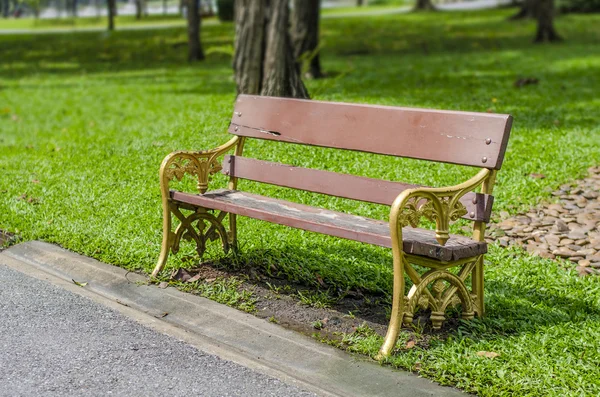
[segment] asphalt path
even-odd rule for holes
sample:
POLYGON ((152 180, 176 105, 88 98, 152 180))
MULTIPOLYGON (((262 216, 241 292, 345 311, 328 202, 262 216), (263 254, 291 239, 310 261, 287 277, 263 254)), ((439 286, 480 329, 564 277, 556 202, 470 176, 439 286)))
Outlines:
POLYGON ((185 343, 147 328, 120 314, 88 299, 0 265, 0 364, 0 396, 143 396, 310 396, 314 395, 244 367, 205 353, 185 343))

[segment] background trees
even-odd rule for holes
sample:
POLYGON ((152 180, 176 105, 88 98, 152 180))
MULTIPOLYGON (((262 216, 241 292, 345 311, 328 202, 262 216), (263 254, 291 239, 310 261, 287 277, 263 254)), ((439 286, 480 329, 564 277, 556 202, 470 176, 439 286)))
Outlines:
POLYGON ((201 20, 200 11, 200 0, 187 0, 188 7, 187 10, 187 23, 188 45, 188 61, 193 62, 205 59, 200 39, 201 20))
POLYGON ((320 0, 294 0, 293 4, 292 33, 291 33, 293 42, 295 59, 299 61, 299 65, 302 71, 302 58, 306 59, 308 66, 306 71, 307 77, 314 78, 319 78, 323 76, 321 69, 319 54, 319 29, 320 7, 320 0))
POLYGON ((302 98, 308 98, 308 93, 301 79, 298 65, 295 58, 289 31, 289 8, 287 0, 237 0, 235 12, 236 31, 235 36, 235 50, 233 66, 238 93, 258 94, 263 95, 302 98))
POLYGON ((435 8, 432 2, 432 0, 416 0, 415 6, 414 9, 417 10, 435 10, 435 8))
POLYGON ((535 39, 535 42, 539 42, 550 41, 550 42, 562 40, 555 30, 554 25, 555 5, 553 0, 534 0, 533 8, 533 12, 537 19, 537 31, 535 39))
POLYGON ((114 30, 114 18, 116 15, 116 0, 107 0, 108 21, 108 30, 110 31, 114 30))

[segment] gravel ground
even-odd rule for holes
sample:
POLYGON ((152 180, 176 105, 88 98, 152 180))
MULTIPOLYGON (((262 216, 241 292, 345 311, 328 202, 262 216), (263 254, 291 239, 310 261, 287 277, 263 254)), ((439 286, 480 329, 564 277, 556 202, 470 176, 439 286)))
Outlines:
POLYGON ((309 396, 313 395, 241 366, 204 353, 182 342, 144 327, 120 314, 84 298, 0 265, 0 317, 0 396, 107 396, 309 396))
POLYGON ((506 219, 490 228, 490 240, 495 239, 503 246, 515 244, 520 246, 535 255, 549 259, 562 258, 577 263, 577 269, 580 275, 600 275, 600 167, 590 167, 589 174, 585 179, 562 185, 553 195, 558 199, 558 203, 544 203, 526 213, 506 219))

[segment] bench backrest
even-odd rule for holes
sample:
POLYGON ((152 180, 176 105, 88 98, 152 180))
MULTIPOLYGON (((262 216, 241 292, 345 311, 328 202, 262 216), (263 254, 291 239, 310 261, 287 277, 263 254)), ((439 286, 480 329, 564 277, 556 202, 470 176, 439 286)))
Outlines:
MULTIPOLYGON (((257 96, 239 95, 228 132, 239 136, 367 152, 494 169, 500 169, 508 139, 512 120, 510 115, 447 111, 338 103, 257 96)), ((319 170, 297 167, 237 156, 226 156, 223 165, 223 172, 229 176, 356 200, 388 205, 404 190, 418 186, 319 170)), ((493 196, 470 192, 461 199, 468 212, 464 219, 488 222, 490 218, 493 196)))

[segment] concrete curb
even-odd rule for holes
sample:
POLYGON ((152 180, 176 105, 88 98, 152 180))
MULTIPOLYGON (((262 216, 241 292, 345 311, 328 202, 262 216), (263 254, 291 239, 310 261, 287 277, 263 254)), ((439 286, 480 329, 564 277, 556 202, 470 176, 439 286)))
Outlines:
POLYGON ((182 340, 206 352, 277 378, 285 382, 324 396, 459 396, 465 394, 455 389, 440 386, 410 373, 395 371, 359 357, 353 356, 276 325, 237 310, 197 296, 183 293, 173 288, 161 289, 147 285, 145 277, 68 251, 47 243, 33 241, 16 245, 0 253, 0 263, 36 278, 48 281, 77 294, 82 295, 122 313, 144 325, 182 340), (88 282, 85 287, 79 287, 71 281, 88 282))

